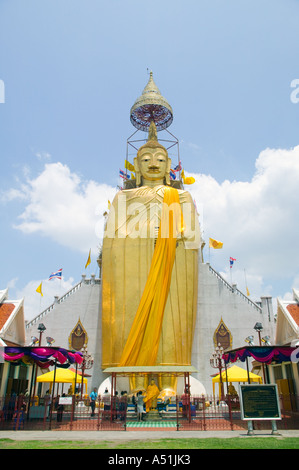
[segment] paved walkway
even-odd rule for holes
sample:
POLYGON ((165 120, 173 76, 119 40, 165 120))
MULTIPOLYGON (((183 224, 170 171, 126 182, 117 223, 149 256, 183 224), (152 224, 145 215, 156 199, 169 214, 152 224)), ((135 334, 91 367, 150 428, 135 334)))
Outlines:
MULTIPOLYGON (((82 441, 86 440, 103 441, 118 441, 141 440, 150 439, 154 440, 167 439, 165 438, 174 439, 207 438, 251 438, 247 434, 247 430, 237 431, 181 431, 177 432, 164 430, 165 431, 144 431, 141 432, 137 431, 50 431, 0 431, 0 439, 25 440, 62 440, 73 441, 77 440, 82 441)), ((291 430, 283 431, 279 430, 277 437, 281 438, 288 437, 294 437, 299 438, 299 430, 291 430)), ((254 437, 272 437, 271 430, 267 431, 254 431, 254 437)))

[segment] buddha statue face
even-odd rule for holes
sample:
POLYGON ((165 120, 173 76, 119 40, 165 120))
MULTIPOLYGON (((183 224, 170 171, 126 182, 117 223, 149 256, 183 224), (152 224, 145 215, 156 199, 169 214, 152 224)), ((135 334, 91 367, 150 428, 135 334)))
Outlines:
MULTIPOLYGON (((170 169, 171 161, 168 157, 167 150, 156 142, 156 143, 147 144, 142 147, 139 151, 137 157, 134 162, 136 170, 136 177, 138 180, 141 175, 143 179, 143 184, 151 183, 152 184, 164 184, 164 178, 166 178, 166 183, 169 184, 169 173, 170 169)), ((137 184, 141 184, 138 181, 137 184)))
POLYGON ((168 157, 164 149, 160 148, 145 148, 141 150, 139 157, 139 168, 141 173, 144 178, 150 180, 154 180, 164 178, 165 174, 166 174, 167 164, 168 157))

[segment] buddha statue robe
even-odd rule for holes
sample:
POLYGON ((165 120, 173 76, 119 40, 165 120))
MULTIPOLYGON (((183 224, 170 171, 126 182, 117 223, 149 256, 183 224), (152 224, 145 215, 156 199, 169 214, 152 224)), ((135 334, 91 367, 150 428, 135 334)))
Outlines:
MULTIPOLYGON (((102 250, 102 368, 119 366, 139 306, 149 274, 159 231, 164 197, 167 186, 159 185, 154 187, 142 186, 138 188, 120 191, 114 199, 106 224, 102 250)), ((195 208, 190 194, 183 190, 176 190, 184 221, 184 231, 177 237, 169 289, 162 319, 162 325, 159 334, 159 343, 154 362, 147 365, 190 365, 193 335, 197 308, 197 277, 199 249, 201 243, 199 226, 195 208)), ((138 365, 138 354, 133 365, 138 365)), ((132 365, 129 360, 125 365, 132 365)))

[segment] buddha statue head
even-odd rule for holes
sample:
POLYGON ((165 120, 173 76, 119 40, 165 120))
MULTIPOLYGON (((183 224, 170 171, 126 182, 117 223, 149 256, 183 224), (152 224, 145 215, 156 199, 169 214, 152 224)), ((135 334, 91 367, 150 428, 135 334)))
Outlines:
POLYGON ((145 185, 154 186, 162 184, 170 185, 170 176, 171 160, 168 156, 166 148, 159 143, 157 137, 157 130, 154 121, 152 121, 149 130, 149 135, 147 143, 139 148, 137 155, 134 160, 134 164, 136 173, 136 186, 140 186, 145 185))

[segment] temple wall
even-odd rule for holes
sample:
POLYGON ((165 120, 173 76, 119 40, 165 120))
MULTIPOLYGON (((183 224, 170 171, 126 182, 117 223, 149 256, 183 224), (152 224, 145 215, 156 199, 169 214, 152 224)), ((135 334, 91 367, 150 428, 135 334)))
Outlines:
MULTIPOLYGON (((100 280, 95 278, 87 279, 83 276, 82 281, 67 294, 58 299, 57 297, 53 304, 44 312, 26 325, 26 344, 30 343, 32 335, 39 337, 37 329, 39 323, 43 323, 47 328, 42 337, 42 345, 46 345, 46 337, 51 335, 55 340, 54 346, 69 349, 69 336, 80 318, 82 324, 88 336, 87 351, 94 357, 94 364, 92 369, 85 372, 93 377, 88 379, 88 392, 99 385, 107 376, 102 373, 101 366, 101 325, 100 316, 101 294, 101 287, 100 280)), ((64 386, 64 391, 67 392, 68 386, 64 386)))
MULTIPOLYGON (((210 358, 215 348, 213 339, 214 333, 222 319, 232 336, 232 344, 231 348, 241 347, 246 345, 245 338, 250 335, 254 335, 254 344, 259 345, 258 335, 253 328, 256 322, 262 323, 263 327, 262 336, 269 335, 273 342, 275 326, 272 312, 269 308, 269 298, 262 302, 262 308, 252 302, 238 290, 236 286, 232 286, 225 281, 219 274, 212 269, 208 263, 204 264, 199 263, 198 292, 198 305, 196 325, 194 335, 192 358, 192 364, 199 372, 193 375, 203 384, 208 394, 212 394, 212 375, 220 371, 215 369, 210 366, 210 358)), ((245 363, 238 363, 239 367, 247 368, 245 363)))
MULTIPOLYGON (((271 309, 271 299, 263 298, 260 304, 262 308, 252 302, 235 287, 230 286, 224 279, 207 264, 199 263, 199 275, 198 284, 199 288, 198 303, 198 309, 194 336, 192 356, 192 364, 199 372, 193 376, 203 384, 208 394, 212 393, 211 375, 219 372, 210 366, 210 357, 215 348, 213 340, 214 333, 219 324, 221 317, 232 336, 232 348, 240 347, 246 344, 244 340, 248 335, 253 335, 255 344, 259 344, 257 334, 253 328, 256 322, 261 322, 264 328, 261 336, 269 335, 273 341, 275 326, 271 309)), ((54 303, 26 326, 26 344, 30 343, 32 335, 39 337, 37 329, 39 323, 44 323, 47 329, 43 334, 42 345, 46 345, 46 336, 52 336, 55 340, 54 345, 69 349, 69 337, 79 318, 88 336, 88 351, 94 358, 93 368, 86 372, 93 376, 88 379, 88 394, 94 387, 98 387, 107 377, 101 369, 101 288, 100 280, 95 278, 87 279, 83 277, 81 282, 68 293, 60 298, 56 298, 54 303)), ((238 363, 240 367, 246 368, 246 364, 238 363)), ((63 389, 67 391, 67 386, 63 389)))

